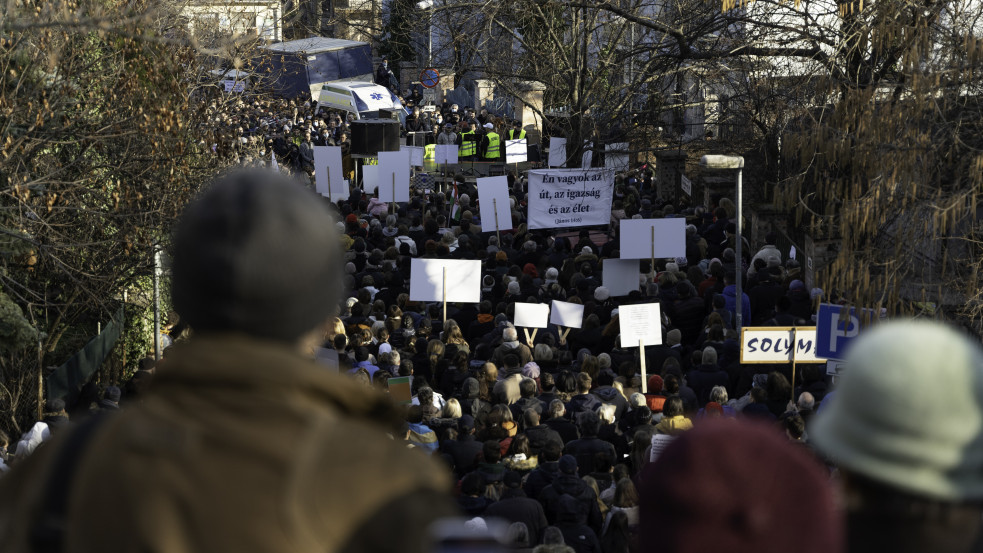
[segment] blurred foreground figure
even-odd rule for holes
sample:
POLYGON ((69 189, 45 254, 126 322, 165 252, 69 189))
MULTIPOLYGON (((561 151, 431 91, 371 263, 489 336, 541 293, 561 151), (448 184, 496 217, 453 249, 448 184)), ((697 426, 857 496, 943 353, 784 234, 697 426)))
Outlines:
POLYGON ((860 336, 847 355, 845 374, 835 395, 815 418, 809 432, 814 444, 841 468, 847 514, 848 542, 850 552, 876 551, 949 553, 979 551, 983 494, 983 351, 980 344, 940 324, 921 321, 905 321, 882 324, 860 336))
POLYGON ((843 550, 842 523, 834 502, 832 489, 822 465, 802 448, 791 443, 774 428, 753 423, 722 419, 703 423, 675 438, 655 462, 647 465, 641 474, 639 553, 704 553, 712 551, 735 553, 838 553, 843 550))
POLYGON ((445 492, 445 475, 430 460, 386 436, 401 420, 389 400, 345 377, 330 374, 310 360, 309 341, 322 337, 325 323, 341 296, 341 266, 334 226, 321 198, 270 172, 233 174, 219 181, 186 210, 175 237, 172 286, 175 307, 196 331, 190 342, 176 346, 143 402, 94 426, 77 428, 44 447, 0 481, 0 542, 4 551, 129 552, 315 552, 422 551, 431 520, 455 512, 445 492))

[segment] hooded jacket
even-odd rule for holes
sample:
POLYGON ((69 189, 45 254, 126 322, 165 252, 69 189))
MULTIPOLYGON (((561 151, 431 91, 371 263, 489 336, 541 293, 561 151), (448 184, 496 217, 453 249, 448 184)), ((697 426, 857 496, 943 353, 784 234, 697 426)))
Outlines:
POLYGON ((592 529, 596 528, 599 532, 603 522, 595 493, 588 485, 575 474, 560 473, 551 485, 547 486, 541 494, 540 499, 547 517, 552 525, 560 520, 561 512, 561 506, 566 521, 589 525, 592 529), (563 501, 566 496, 573 499, 575 503, 563 501))
MULTIPOLYGON (((447 475, 434 461, 387 436, 399 422, 396 408, 387 398, 344 377, 328 373, 297 354, 294 347, 244 336, 199 336, 175 350, 145 400, 97 428, 76 461, 77 472, 70 490, 64 541, 72 553, 116 551, 154 551, 160 553, 232 551, 242 552, 301 552, 422 551, 422 539, 430 522, 453 511, 447 475), (377 520, 395 521, 409 541, 392 541, 377 531, 377 520)), ((6 499, 0 507, 0 537, 7 552, 28 551, 33 523, 52 468, 65 442, 61 436, 0 480, 0 492, 6 499)))

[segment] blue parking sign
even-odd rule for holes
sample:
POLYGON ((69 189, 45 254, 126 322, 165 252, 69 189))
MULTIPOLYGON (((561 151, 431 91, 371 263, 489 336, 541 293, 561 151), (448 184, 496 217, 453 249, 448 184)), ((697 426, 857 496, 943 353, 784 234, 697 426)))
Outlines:
POLYGON ((846 308, 842 306, 824 303, 820 304, 817 316, 816 331, 816 338, 817 342, 816 353, 817 357, 831 359, 843 359, 852 340, 858 336, 866 321, 873 321, 874 309, 859 309, 851 307, 848 313, 842 313, 846 308))

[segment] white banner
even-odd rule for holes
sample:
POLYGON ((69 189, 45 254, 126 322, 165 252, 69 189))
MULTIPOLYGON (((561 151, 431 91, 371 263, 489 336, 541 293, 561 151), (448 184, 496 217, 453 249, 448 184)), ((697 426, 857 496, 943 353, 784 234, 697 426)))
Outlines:
POLYGON ((741 341, 741 363, 758 363, 762 364, 775 363, 791 363, 794 359, 796 363, 826 363, 826 359, 816 357, 816 327, 795 328, 795 343, 792 342, 792 327, 743 327, 741 341))
POLYGON ((610 215, 614 184, 614 171, 607 169, 557 169, 555 170, 534 170, 528 172, 528 225, 530 229, 544 229, 598 225, 607 225, 610 221, 610 215))

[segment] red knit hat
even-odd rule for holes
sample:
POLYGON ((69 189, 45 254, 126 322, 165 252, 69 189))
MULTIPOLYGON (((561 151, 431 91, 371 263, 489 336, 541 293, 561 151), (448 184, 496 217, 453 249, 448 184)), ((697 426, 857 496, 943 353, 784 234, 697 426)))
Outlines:
POLYGON ((772 428, 751 423, 717 419, 704 422, 673 441, 656 460, 645 467, 640 476, 640 542, 647 549, 680 553, 704 553, 708 551, 724 551, 731 553, 836 553, 844 550, 843 522, 835 507, 829 479, 819 463, 772 428))
POLYGON ((664 384, 661 376, 656 374, 649 376, 647 384, 647 393, 660 393, 663 389, 664 384))
POLYGON ((724 413, 721 404, 717 402, 708 402, 706 405, 704 410, 707 415, 712 415, 723 416, 724 413))

